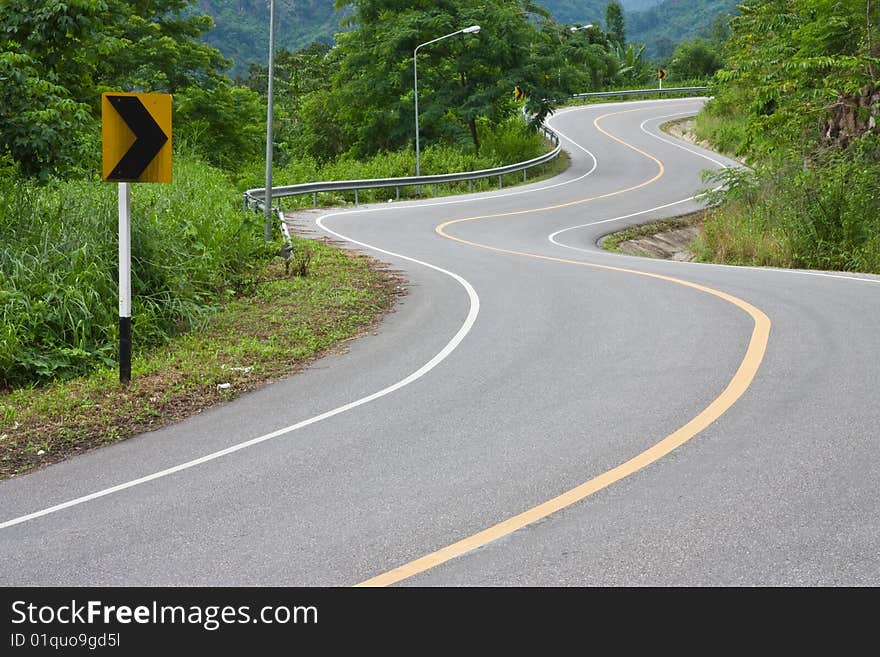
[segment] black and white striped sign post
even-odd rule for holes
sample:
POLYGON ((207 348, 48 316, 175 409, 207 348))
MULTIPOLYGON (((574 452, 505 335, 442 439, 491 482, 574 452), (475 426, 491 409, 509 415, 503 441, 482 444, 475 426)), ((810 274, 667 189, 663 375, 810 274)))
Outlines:
POLYGON ((131 265, 130 214, 130 184, 126 182, 120 182, 118 190, 119 225, 119 240, 118 244, 119 260, 119 368, 120 382, 127 383, 131 378, 131 265))
POLYGON ((119 375, 121 384, 131 381, 132 329, 131 256, 131 182, 171 182, 171 96, 167 94, 108 92, 102 95, 102 123, 103 181, 118 182, 119 241, 119 375))

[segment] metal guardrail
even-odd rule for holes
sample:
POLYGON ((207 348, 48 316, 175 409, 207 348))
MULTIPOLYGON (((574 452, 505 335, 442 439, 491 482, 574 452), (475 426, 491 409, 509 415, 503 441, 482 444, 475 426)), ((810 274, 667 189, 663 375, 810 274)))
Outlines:
POLYGON ((574 94, 572 98, 610 97, 621 97, 639 95, 667 94, 676 93, 703 92, 707 91, 709 87, 671 87, 671 88, 636 90, 628 90, 574 94))
MULTIPOLYGON (((284 245, 283 245, 281 255, 288 260, 293 256, 294 249, 291 235, 287 226, 283 212, 278 208, 274 208, 282 232, 284 245)), ((264 213, 265 204, 263 199, 252 199, 251 203, 245 202, 245 210, 255 210, 264 213)))
MULTIPOLYGON (((318 193, 355 190, 355 205, 359 204, 358 191, 364 189, 386 188, 395 187, 398 201, 401 187, 431 185, 469 181, 471 192, 473 188, 473 181, 486 178, 498 177, 500 189, 502 185, 502 176, 522 171, 525 181, 528 169, 546 164, 556 158, 561 151, 559 136, 551 129, 542 124, 541 129, 544 135, 554 144, 554 148, 546 154, 527 161, 496 168, 476 171, 434 175, 340 181, 322 181, 275 187, 271 191, 272 199, 312 193, 313 203, 317 208, 318 193)), ((699 92, 707 91, 708 87, 673 87, 662 89, 630 90, 574 94, 571 98, 609 97, 699 92)), ((264 188, 253 188, 243 192, 244 209, 263 210, 266 196, 264 188)))
MULTIPOLYGON (((472 191, 474 180, 486 178, 498 177, 500 188, 502 184, 502 176, 522 171, 525 179, 528 169, 546 164, 556 158, 562 150, 558 135, 548 127, 541 125, 541 131, 555 146, 550 152, 530 160, 492 169, 445 174, 391 178, 368 179, 358 180, 312 182, 286 186, 272 187, 271 192, 272 199, 312 193, 317 208, 317 193, 355 190, 355 203, 359 205, 358 190, 380 188, 396 187, 396 195, 399 200, 401 187, 429 185, 469 181, 472 191)), ((244 192, 244 209, 263 209, 266 195, 264 188, 254 188, 244 192)))

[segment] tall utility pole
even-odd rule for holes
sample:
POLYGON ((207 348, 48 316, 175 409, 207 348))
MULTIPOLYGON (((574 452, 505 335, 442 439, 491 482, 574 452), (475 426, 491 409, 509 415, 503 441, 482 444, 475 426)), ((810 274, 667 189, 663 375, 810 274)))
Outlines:
POLYGON ((272 176, 273 154, 273 92, 274 70, 274 23, 275 5, 274 0, 270 0, 269 47, 268 84, 267 125, 266 156, 265 185, 265 217, 264 238, 266 242, 270 241, 272 236, 272 176))

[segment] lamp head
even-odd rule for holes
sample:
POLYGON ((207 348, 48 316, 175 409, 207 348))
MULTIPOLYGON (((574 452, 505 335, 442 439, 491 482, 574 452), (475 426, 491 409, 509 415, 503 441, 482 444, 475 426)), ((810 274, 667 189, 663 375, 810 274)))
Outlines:
POLYGON ((481 29, 479 25, 473 25, 462 30, 463 33, 478 33, 481 29))

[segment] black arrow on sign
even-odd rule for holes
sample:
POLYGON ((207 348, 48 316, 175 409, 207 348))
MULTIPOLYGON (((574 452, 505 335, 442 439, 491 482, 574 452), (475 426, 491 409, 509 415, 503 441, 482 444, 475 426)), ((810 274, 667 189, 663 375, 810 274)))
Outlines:
POLYGON ((136 139, 132 145, 112 170, 107 179, 126 182, 136 181, 168 140, 168 137, 157 123, 138 97, 134 96, 107 96, 108 100, 133 132, 136 139))

